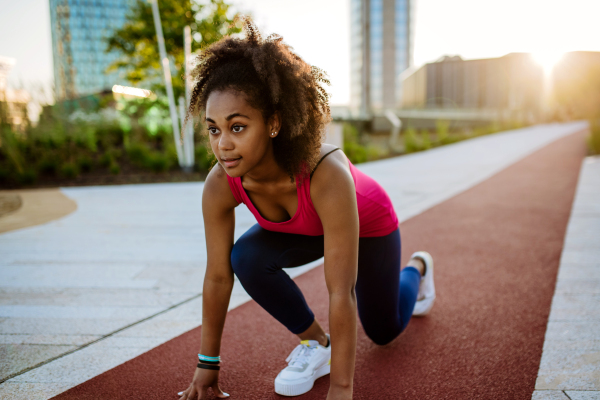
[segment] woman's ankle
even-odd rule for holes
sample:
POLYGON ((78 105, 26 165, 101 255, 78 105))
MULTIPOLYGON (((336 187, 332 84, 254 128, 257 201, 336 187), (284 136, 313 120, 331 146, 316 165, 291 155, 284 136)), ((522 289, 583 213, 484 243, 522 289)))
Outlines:
POLYGON ((419 272, 421 276, 424 276, 426 271, 426 266, 424 262, 424 261, 419 258, 413 258, 407 263, 406 267, 411 267, 415 268, 419 272))
POLYGON ((324 331, 316 319, 307 330, 297 335, 301 340, 315 340, 319 342, 322 346, 327 347, 329 339, 324 331))

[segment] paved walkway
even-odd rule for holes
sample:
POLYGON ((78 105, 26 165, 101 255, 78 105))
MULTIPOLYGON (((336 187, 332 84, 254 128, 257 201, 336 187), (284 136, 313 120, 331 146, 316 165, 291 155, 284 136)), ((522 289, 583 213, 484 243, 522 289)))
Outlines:
POLYGON ((579 184, 568 227, 561 259, 555 293, 549 318, 540 368, 533 396, 533 400, 600 400, 600 157, 588 157, 582 164, 579 184))
MULTIPOLYGON (((205 260, 204 241, 200 208, 202 185, 190 183, 66 189, 62 192, 77 202, 78 210, 64 219, 47 224, 0 235, 0 334, 2 354, 0 395, 9 398, 49 398, 93 377, 197 326, 201 320, 201 291, 205 260)), ((409 156, 362 165, 361 169, 381 182, 390 195, 402 221, 414 216, 486 179, 509 165, 558 138, 585 128, 580 123, 536 127, 485 137, 409 156)), ((255 223, 247 210, 240 207, 236 220, 236 236, 255 223)), ((230 309, 249 300, 242 288, 236 285, 230 309)), ((293 271, 296 276, 317 264, 293 271)))

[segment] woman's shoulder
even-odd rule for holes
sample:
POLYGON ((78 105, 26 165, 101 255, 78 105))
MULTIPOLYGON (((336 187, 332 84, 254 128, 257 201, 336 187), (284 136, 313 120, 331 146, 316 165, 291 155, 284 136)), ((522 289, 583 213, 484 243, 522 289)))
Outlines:
POLYGON ((320 157, 322 157, 329 153, 334 152, 331 154, 335 153, 339 153, 343 154, 343 149, 339 148, 339 147, 332 144, 324 143, 321 145, 320 152, 320 157), (336 150, 338 151, 333 151, 336 150))
POLYGON ((335 175, 344 173, 344 171, 350 172, 348 160, 342 149, 334 145, 323 143, 321 147, 319 157, 320 161, 317 166, 313 170, 313 179, 318 176, 324 175, 331 176, 331 173, 335 175))
POLYGON ((347 157, 342 150, 331 144, 322 144, 320 157, 321 161, 313 171, 311 182, 311 197, 317 197, 322 193, 328 193, 332 191, 338 190, 345 186, 354 186, 353 178, 351 174, 347 157))
POLYGON ((221 165, 217 163, 210 171, 205 181, 203 192, 203 202, 213 203, 222 205, 223 207, 234 208, 239 204, 233 194, 228 180, 228 176, 221 165))

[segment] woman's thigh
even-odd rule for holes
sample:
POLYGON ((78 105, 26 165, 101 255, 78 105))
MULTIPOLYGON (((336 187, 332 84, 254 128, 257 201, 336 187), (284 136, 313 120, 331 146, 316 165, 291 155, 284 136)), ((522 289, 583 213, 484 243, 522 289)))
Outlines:
POLYGON ((289 276, 282 268, 295 267, 306 264, 323 257, 323 236, 315 237, 274 232, 265 230, 257 224, 240 237, 233 247, 231 258, 233 270, 244 288, 256 302, 292 332, 297 334, 307 330, 314 320, 314 316, 307 304, 301 291, 289 276))
POLYGON ((252 273, 253 270, 267 270, 271 271, 283 268, 289 268, 303 265, 323 257, 324 249, 324 243, 323 236, 311 236, 291 234, 269 231, 255 224, 238 239, 234 245, 231 258, 234 271, 241 274, 252 273))

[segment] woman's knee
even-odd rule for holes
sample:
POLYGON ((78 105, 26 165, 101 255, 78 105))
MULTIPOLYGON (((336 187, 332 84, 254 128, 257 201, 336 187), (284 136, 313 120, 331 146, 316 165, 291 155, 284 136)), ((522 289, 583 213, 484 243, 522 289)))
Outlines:
POLYGON ((392 321, 380 321, 382 320, 374 321, 365 321, 361 319, 364 331, 371 341, 378 345, 383 346, 391 342, 403 332, 405 325, 400 321, 395 321, 395 323, 388 323, 392 321))
POLYGON ((371 341, 380 346, 387 345, 400 335, 401 331, 385 332, 377 331, 369 332, 365 330, 365 332, 371 341))

